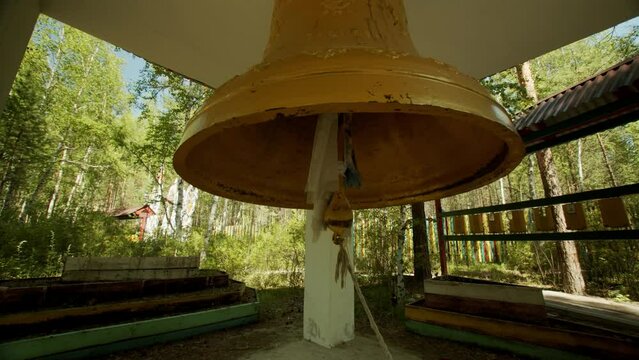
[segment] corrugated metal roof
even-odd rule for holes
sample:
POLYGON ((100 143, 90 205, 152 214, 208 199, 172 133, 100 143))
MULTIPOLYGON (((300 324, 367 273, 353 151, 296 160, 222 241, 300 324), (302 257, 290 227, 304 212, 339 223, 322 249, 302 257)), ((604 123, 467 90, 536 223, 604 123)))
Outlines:
POLYGON ((617 111, 608 105, 623 102, 625 107, 628 99, 636 98, 639 94, 639 55, 614 66, 584 81, 542 100, 534 106, 527 109, 526 113, 515 121, 515 126, 528 146, 529 141, 540 143, 541 136, 536 136, 537 132, 544 131, 543 137, 551 137, 564 136, 572 130, 581 130, 596 123, 609 120, 610 116, 602 116, 601 112, 591 116, 581 116, 598 109, 617 111), (543 130, 551 130, 555 126, 562 134, 549 132, 543 130), (567 124, 571 121, 579 118, 579 122, 567 124))

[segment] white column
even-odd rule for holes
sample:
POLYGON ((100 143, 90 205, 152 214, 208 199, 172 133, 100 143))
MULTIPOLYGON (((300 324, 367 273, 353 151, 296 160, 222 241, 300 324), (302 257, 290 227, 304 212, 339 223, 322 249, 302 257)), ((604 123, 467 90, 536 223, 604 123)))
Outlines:
MULTIPOLYGON (((332 232, 323 226, 323 214, 331 193, 338 189, 337 131, 338 125, 337 114, 324 114, 319 117, 316 127, 314 145, 306 190, 309 203, 313 204, 313 210, 308 210, 306 220, 305 246, 304 339, 329 348, 354 339, 354 293, 353 284, 348 272, 342 289, 341 281, 335 282, 334 275, 339 247, 332 242, 332 232)), ((352 246, 348 242, 345 247, 351 251, 349 255, 352 259, 352 246)))
POLYGON ((25 51, 27 46, 39 13, 39 0, 2 0, 0 3, 0 112, 2 112, 25 51))

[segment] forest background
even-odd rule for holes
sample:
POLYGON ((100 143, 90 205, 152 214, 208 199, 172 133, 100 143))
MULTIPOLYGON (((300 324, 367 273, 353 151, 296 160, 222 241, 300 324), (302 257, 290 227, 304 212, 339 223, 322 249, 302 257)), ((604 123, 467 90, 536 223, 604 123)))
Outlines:
MULTIPOLYGON (((202 266, 226 270, 234 277, 256 287, 303 286, 304 250, 304 213, 300 210, 273 208, 237 202, 198 191, 176 175, 170 162, 186 122, 213 90, 147 62, 136 82, 126 84, 122 76, 123 62, 120 49, 44 16, 39 19, 0 120, 0 278, 59 276, 65 256, 202 256, 202 266), (156 212, 149 220, 144 240, 139 241, 137 220, 118 220, 111 216, 119 210, 148 204, 156 212)), ((357 211, 354 226, 355 259, 358 274, 369 283, 396 284, 397 273, 413 274, 417 261, 413 258, 414 234, 425 234, 432 274, 440 273, 433 203, 357 211)), ((571 193, 639 182, 639 123, 624 126, 552 148, 561 192, 571 193)), ((561 265, 554 242, 505 242, 499 244, 474 242, 458 252, 461 244, 449 244, 450 273, 562 289, 561 265)), ((607 30, 526 62, 540 99, 547 97, 639 53, 639 26, 624 26, 607 30)), ((577 242, 578 258, 588 293, 623 301, 639 299, 639 243, 635 240, 577 242)), ((482 188, 441 201, 446 211, 545 197, 535 155, 529 155, 510 175, 482 188)), ((481 80, 515 118, 534 103, 522 80, 521 65, 481 80)), ((639 196, 628 196, 624 201, 634 229, 639 221, 639 196)), ((602 228, 594 203, 586 207, 590 228, 602 228)))

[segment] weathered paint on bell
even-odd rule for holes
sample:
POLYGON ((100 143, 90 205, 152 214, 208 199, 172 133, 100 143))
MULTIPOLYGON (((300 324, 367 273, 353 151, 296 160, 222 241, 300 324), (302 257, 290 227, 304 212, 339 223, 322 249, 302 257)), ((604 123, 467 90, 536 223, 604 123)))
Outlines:
POLYGON ((470 190, 486 184, 506 174, 519 163, 523 155, 523 145, 506 112, 477 81, 436 60, 418 57, 409 35, 402 0, 316 0, 282 0, 275 3, 270 40, 262 63, 220 87, 188 123, 181 143, 174 157, 175 170, 189 183, 214 194, 247 202, 281 207, 308 208, 304 190, 308 172, 317 115, 324 113, 354 113, 351 127, 353 147, 362 184, 359 189, 346 189, 346 195, 353 208, 381 207, 439 198, 470 190))

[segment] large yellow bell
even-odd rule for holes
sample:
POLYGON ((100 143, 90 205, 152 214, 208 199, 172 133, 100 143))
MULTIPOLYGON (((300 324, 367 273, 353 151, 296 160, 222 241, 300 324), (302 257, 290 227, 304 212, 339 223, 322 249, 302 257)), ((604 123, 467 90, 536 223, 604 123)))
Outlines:
POLYGON ((308 209, 305 193, 317 116, 322 113, 352 113, 352 143, 362 184, 360 188, 348 188, 346 194, 353 208, 381 207, 439 198, 474 189, 507 174, 523 157, 523 145, 506 112, 476 80, 437 60, 419 57, 410 38, 402 0, 275 0, 270 39, 262 62, 243 74, 232 79, 219 88, 188 123, 181 143, 174 157, 175 170, 188 182, 205 191, 228 198, 265 205, 308 209))

